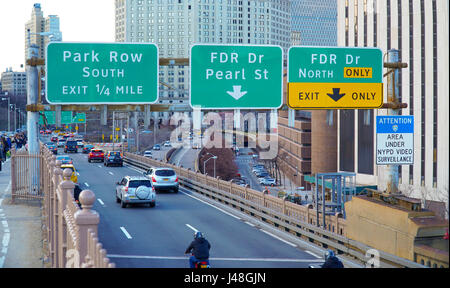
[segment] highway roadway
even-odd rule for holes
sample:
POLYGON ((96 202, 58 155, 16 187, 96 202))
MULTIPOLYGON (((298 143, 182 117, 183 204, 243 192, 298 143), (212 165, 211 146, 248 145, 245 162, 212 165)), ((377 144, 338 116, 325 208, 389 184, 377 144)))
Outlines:
POLYGON ((115 200, 115 183, 121 180, 125 175, 142 175, 142 171, 126 165, 122 167, 106 167, 101 163, 88 163, 86 154, 70 154, 79 173, 78 181, 82 189, 91 189, 96 195, 96 201, 93 208, 100 214, 100 223, 98 229, 99 238, 107 252, 110 259, 117 267, 142 268, 189 268, 188 258, 184 253, 185 249, 193 239, 194 231, 202 231, 212 246, 210 253, 211 266, 218 268, 306 268, 309 264, 321 261, 320 257, 309 251, 305 251, 295 244, 285 240, 276 235, 225 211, 201 200, 197 194, 181 188, 179 194, 167 193, 158 193, 156 207, 150 208, 145 205, 122 208, 115 200))

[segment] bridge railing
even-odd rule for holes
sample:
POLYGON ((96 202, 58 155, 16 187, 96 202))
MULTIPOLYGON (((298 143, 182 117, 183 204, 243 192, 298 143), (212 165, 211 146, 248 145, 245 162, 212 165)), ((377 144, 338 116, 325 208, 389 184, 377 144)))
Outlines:
MULTIPOLYGON (((346 222, 341 213, 334 215, 326 215, 327 227, 317 226, 317 213, 311 204, 307 206, 299 205, 258 191, 216 178, 164 162, 130 153, 124 153, 125 161, 134 166, 145 169, 164 166, 175 170, 179 178, 180 184, 189 189, 207 196, 219 202, 226 204, 294 235, 302 239, 316 244, 324 248, 331 247, 340 253, 350 256, 364 264, 367 260, 367 254, 372 248, 362 243, 357 242, 346 237, 346 222)), ((381 267, 424 267, 420 264, 384 252, 379 250, 381 267)))
POLYGON ((80 193, 79 198, 82 210, 75 201, 74 196, 74 191, 75 185, 70 179, 73 171, 69 169, 61 170, 61 161, 56 161, 56 156, 51 153, 42 143, 40 146, 40 154, 41 168, 40 180, 43 198, 43 216, 44 238, 44 247, 47 265, 53 268, 78 268, 82 267, 103 268, 114 268, 115 264, 110 262, 96 235, 99 221, 99 216, 97 212, 91 209, 95 201, 95 196, 93 192, 89 190, 85 190, 80 193))

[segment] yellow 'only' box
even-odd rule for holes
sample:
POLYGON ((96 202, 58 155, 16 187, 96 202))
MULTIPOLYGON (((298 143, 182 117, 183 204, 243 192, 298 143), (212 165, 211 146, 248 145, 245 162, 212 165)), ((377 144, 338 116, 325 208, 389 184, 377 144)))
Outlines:
POLYGON ((383 83, 288 83, 287 105, 293 109, 373 109, 380 108, 383 104, 383 83))

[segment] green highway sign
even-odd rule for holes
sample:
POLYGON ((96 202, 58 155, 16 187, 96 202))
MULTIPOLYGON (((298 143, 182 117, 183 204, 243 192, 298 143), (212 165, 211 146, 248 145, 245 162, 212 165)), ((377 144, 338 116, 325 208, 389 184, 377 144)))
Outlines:
POLYGON ((61 124, 72 124, 72 111, 61 111, 61 124))
POLYGON ((381 49, 377 48, 359 47, 290 47, 288 54, 288 93, 287 102, 288 106, 294 109, 337 109, 378 108, 382 106, 383 102, 383 55, 381 49))
POLYGON ((192 46, 190 54, 190 104, 192 108, 209 109, 277 109, 283 105, 283 51, 281 47, 269 45, 265 46, 251 45, 217 45, 197 44, 192 46))
POLYGON ((46 80, 47 101, 51 104, 107 104, 111 105, 118 104, 152 104, 158 101, 159 58, 157 45, 153 44, 132 43, 86 43, 52 42, 47 46, 46 63, 46 80))
MULTIPOLYGON (((55 112, 53 111, 46 111, 42 112, 44 113, 47 123, 47 125, 54 125, 55 123, 55 112)), ((41 114, 39 118, 39 123, 40 125, 44 125, 43 117, 41 114)))
POLYGON ((73 119, 72 118, 72 123, 86 123, 86 114, 84 113, 77 113, 73 119))
MULTIPOLYGON (((72 112, 70 111, 61 111, 61 124, 72 124, 72 112)), ((44 114, 47 120, 47 125, 54 125, 56 124, 55 115, 56 112, 54 111, 44 111, 44 114)), ((39 124, 42 125, 44 124, 42 114, 39 119, 39 124)))

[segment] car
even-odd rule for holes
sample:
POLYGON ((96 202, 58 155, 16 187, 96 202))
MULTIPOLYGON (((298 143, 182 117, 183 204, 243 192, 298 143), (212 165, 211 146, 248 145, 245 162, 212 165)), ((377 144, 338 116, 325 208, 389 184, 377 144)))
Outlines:
POLYGON ((170 142, 171 141, 165 141, 163 145, 165 147, 172 147, 172 146, 170 142))
POLYGON ((165 167, 159 168, 154 167, 149 169, 143 173, 147 178, 151 180, 154 188, 155 187, 155 191, 166 190, 164 191, 171 190, 175 193, 178 193, 179 187, 179 183, 178 178, 175 172, 172 168, 163 168, 165 167))
POLYGON ((52 142, 56 142, 57 144, 58 140, 58 137, 54 136, 50 138, 52 139, 51 140, 52 142))
POLYGON ((152 151, 148 150, 144 151, 144 152, 143 156, 146 157, 152 157, 152 151))
POLYGON ((153 146, 153 150, 160 150, 161 148, 162 147, 158 144, 156 144, 153 146))
POLYGON ((84 144, 82 140, 76 140, 77 142, 77 147, 79 148, 83 148, 84 146, 84 144))
POLYGON ((56 159, 57 160, 61 161, 61 163, 62 165, 67 164, 73 164, 73 160, 67 155, 59 155, 61 156, 57 156, 56 159))
POLYGON ((78 145, 77 141, 73 140, 67 140, 65 145, 64 148, 64 153, 73 152, 77 153, 78 151, 78 145))
POLYGON ((104 160, 104 151, 100 149, 91 149, 91 150, 88 155, 88 162, 97 161, 103 162, 104 160))
POLYGON ((256 173, 264 171, 266 171, 265 167, 256 167, 252 169, 252 173, 256 174, 256 173))
POLYGON ((50 143, 46 143, 47 148, 54 154, 56 155, 58 151, 57 146, 52 142, 48 142, 50 143))
POLYGON ((156 196, 155 189, 151 182, 148 178, 140 176, 125 176, 121 181, 116 183, 116 202, 121 204, 121 208, 126 208, 128 204, 134 204, 147 203, 151 207, 155 207, 156 203, 156 196))
POLYGON ((201 148, 199 143, 193 143, 192 148, 193 149, 200 149, 201 148))
POLYGON ((66 143, 66 140, 63 138, 58 138, 58 142, 57 146, 60 148, 64 148, 66 143))
POLYGON ((93 150, 94 146, 95 145, 87 144, 83 146, 82 153, 86 154, 90 152, 92 148, 93 150))
POLYGON ((260 182, 261 185, 268 185, 272 186, 272 187, 276 185, 276 180, 270 177, 263 177, 265 178, 260 178, 259 182, 260 182))
POLYGON ((78 178, 77 177, 77 172, 73 164, 63 164, 62 166, 61 164, 61 169, 66 170, 64 169, 68 169, 72 170, 72 174, 70 180, 75 183, 77 183, 78 178))
POLYGON ((113 165, 117 165, 123 167, 123 159, 120 152, 118 151, 107 151, 104 157, 104 165, 108 167, 108 166, 113 165))
POLYGON ((257 178, 260 178, 269 176, 269 173, 266 171, 262 171, 258 172, 255 174, 257 178))

